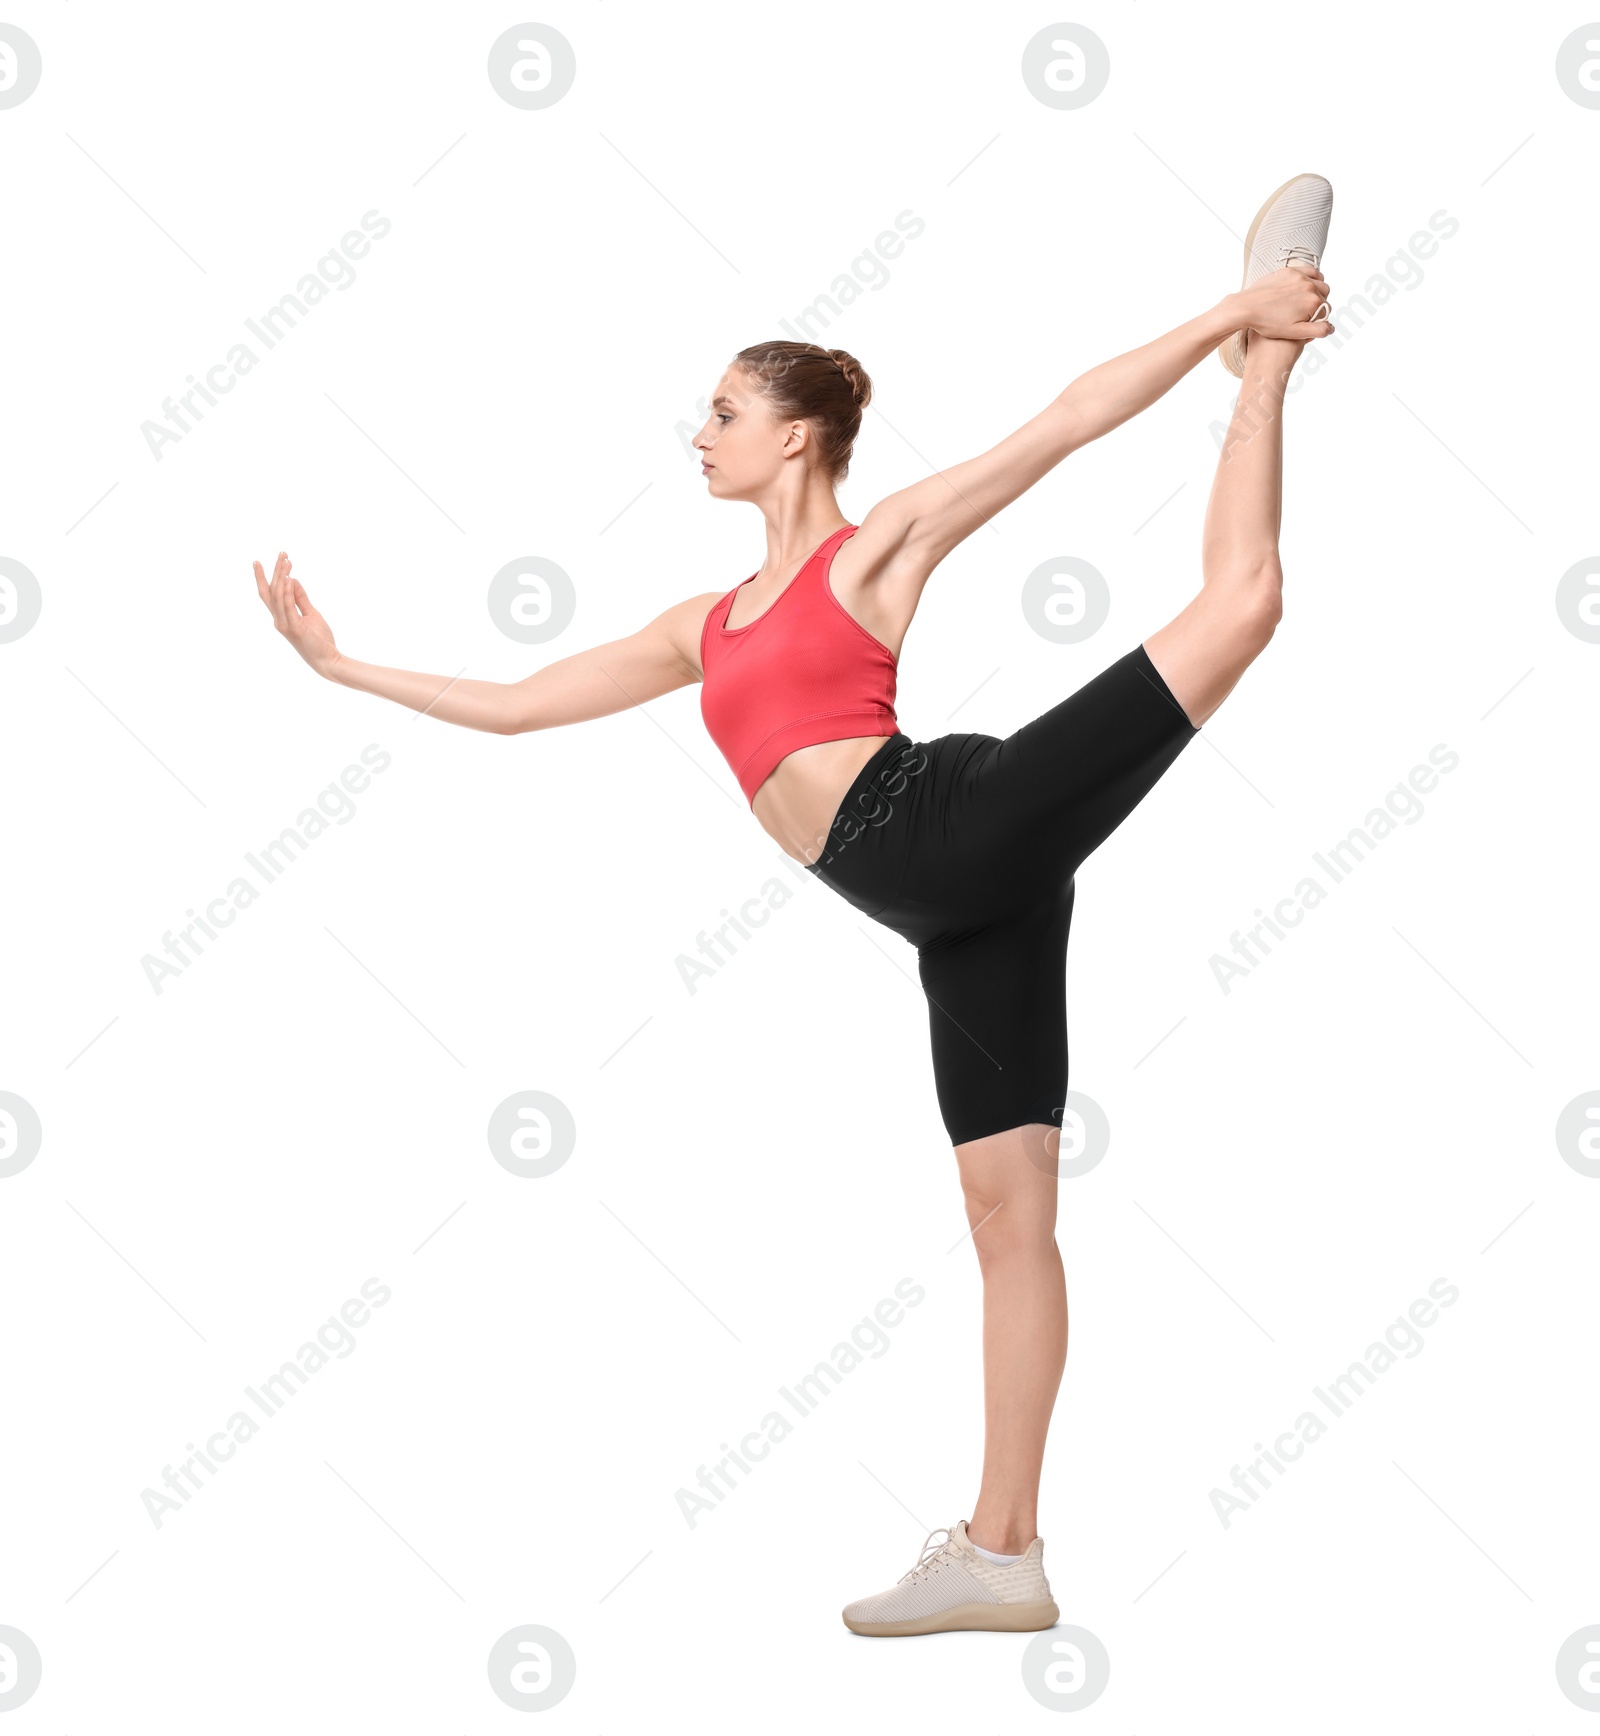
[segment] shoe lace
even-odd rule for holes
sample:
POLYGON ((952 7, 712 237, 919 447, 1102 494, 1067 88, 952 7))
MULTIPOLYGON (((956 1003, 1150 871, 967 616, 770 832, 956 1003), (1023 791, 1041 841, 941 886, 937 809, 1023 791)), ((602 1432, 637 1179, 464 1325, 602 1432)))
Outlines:
POLYGON ((900 1583, 908 1583, 924 1579, 948 1558, 954 1539, 953 1527, 935 1529, 929 1534, 917 1563, 901 1579, 900 1583), (939 1543, 934 1542, 935 1538, 943 1538, 939 1543))

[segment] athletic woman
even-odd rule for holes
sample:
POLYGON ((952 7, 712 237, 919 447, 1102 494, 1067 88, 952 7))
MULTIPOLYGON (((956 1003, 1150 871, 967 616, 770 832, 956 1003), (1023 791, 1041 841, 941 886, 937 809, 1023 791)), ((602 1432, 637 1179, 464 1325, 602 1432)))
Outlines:
POLYGON ((858 361, 843 351, 776 341, 741 350, 719 381, 696 445, 711 498, 756 504, 766 523, 766 561, 740 586, 679 602, 629 637, 561 659, 512 685, 379 668, 344 656, 282 553, 270 582, 256 563, 256 587, 280 631, 319 675, 459 725, 507 735, 616 714, 698 680, 703 717, 761 825, 784 850, 855 907, 916 945, 927 1001, 939 1109, 954 1150, 983 1282, 986 1440, 981 1485, 971 1519, 931 1535, 918 1563, 890 1590, 847 1606, 843 1620, 856 1633, 889 1636, 968 1628, 1033 1632, 1057 1621, 1035 1525, 1045 1435, 1064 1366, 1068 1328, 1063 1270, 1055 1239, 1058 1145, 1069 1076, 1063 976, 1076 869, 1136 806, 1266 646, 1280 618, 1281 410, 1290 373, 1305 343, 1331 333, 1329 289, 1320 271, 1332 201, 1327 181, 1303 174, 1268 199, 1246 238, 1243 288, 1155 341, 1090 370, 992 450, 887 497, 853 525, 835 500, 872 388, 858 361), (1202 589, 1176 617, 1072 695, 1006 739, 968 733, 915 742, 899 730, 894 708, 898 655, 927 580, 950 551, 1075 451, 1150 406, 1214 349, 1242 382, 1203 525, 1202 589))

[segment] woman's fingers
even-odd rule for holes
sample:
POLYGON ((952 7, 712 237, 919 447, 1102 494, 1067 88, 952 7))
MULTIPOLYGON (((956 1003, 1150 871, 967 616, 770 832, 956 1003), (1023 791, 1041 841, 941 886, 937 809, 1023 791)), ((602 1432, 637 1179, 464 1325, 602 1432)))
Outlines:
POLYGON ((291 636, 292 613, 285 571, 287 557, 280 553, 275 567, 272 587, 275 609, 275 616, 279 630, 287 636, 291 636))
POLYGON ((291 590, 291 582, 288 576, 289 561, 286 553, 280 552, 275 564, 273 586, 276 607, 275 611, 280 631, 292 638, 292 629, 295 618, 291 590))
POLYGON ((1332 312, 1331 289, 1318 267, 1296 262, 1261 280, 1246 296, 1256 304, 1251 325, 1265 334, 1291 336, 1304 340, 1310 336, 1310 326, 1321 322, 1323 314, 1332 312))
POLYGON ((309 660, 315 661, 313 653, 321 650, 325 640, 327 649, 332 650, 332 635, 316 611, 303 585, 292 575, 292 564, 286 553, 280 551, 273 568, 272 578, 268 580, 260 561, 252 563, 258 594, 273 616, 276 627, 309 660))

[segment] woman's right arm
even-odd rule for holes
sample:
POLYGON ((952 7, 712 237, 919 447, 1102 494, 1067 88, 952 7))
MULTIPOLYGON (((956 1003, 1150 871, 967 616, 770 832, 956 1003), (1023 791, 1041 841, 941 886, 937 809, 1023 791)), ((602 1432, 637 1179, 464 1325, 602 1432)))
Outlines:
POLYGON ((258 592, 280 631, 318 674, 345 686, 382 697, 450 723, 498 734, 517 734, 606 716, 700 680, 699 645, 702 624, 717 595, 709 594, 675 605, 630 636, 562 658, 516 683, 461 679, 365 664, 339 653, 330 629, 292 573, 288 557, 280 553, 270 583, 259 563, 253 564, 258 592))

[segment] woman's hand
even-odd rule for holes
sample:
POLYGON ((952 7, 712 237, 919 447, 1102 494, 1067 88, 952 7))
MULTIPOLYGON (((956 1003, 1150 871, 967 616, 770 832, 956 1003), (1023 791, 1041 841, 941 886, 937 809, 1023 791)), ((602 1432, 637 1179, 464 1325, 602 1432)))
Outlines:
POLYGON ((1296 263, 1267 275, 1229 297, 1226 303, 1234 330, 1249 329, 1264 337, 1304 342, 1329 335, 1334 329, 1329 319, 1318 317, 1324 310, 1331 311, 1331 292, 1319 269, 1296 263))
POLYGON ((330 628, 313 606, 302 585, 291 574, 291 562, 285 553, 279 552, 270 584, 259 562, 253 563, 258 593, 274 618, 275 625, 307 663, 320 675, 329 678, 341 659, 330 628))

